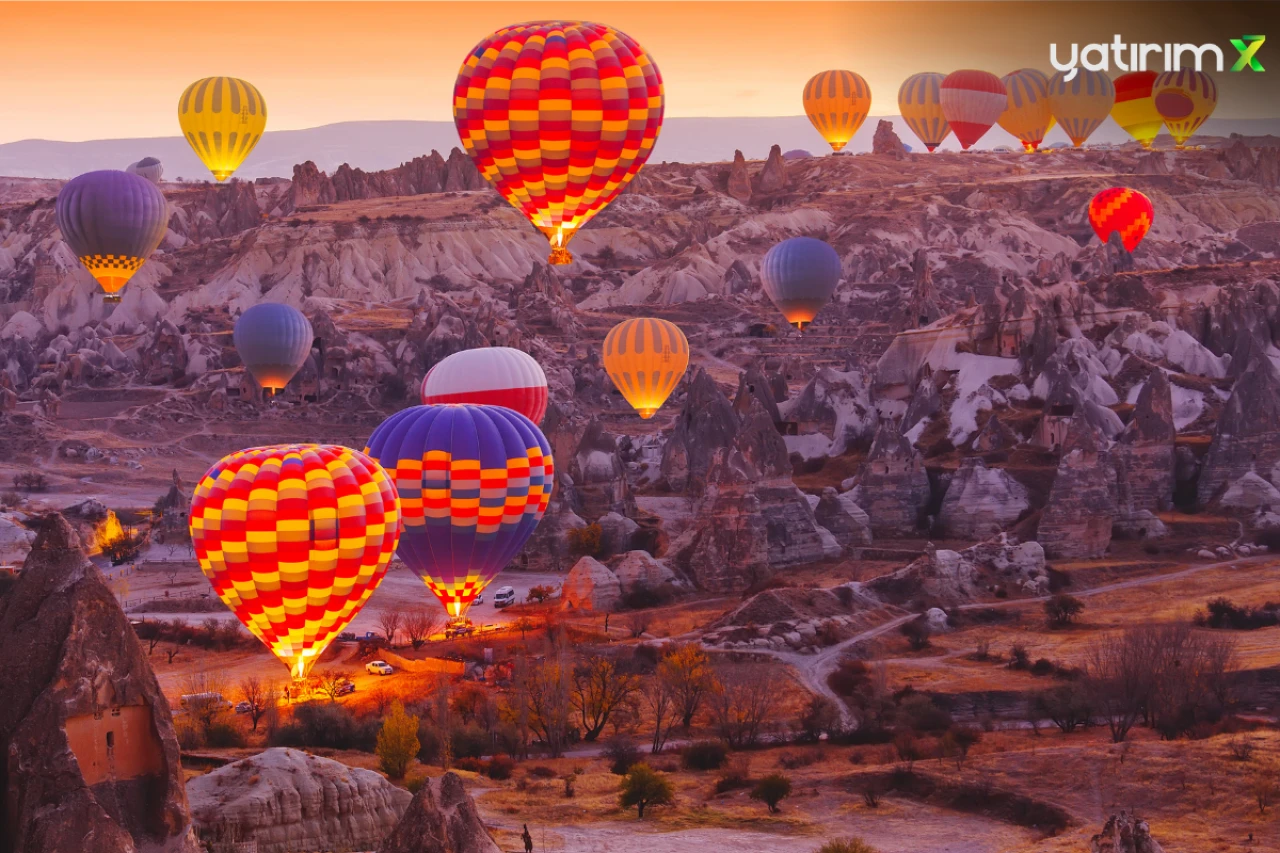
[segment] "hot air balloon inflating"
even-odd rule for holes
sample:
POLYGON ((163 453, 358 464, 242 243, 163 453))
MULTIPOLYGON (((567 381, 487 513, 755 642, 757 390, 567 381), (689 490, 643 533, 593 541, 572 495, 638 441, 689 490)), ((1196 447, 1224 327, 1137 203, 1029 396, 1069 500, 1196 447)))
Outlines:
POLYGON ((310 354, 314 340, 312 325, 298 309, 281 303, 260 303, 249 308, 238 319, 233 330, 233 342, 246 369, 262 387, 273 394, 285 388, 310 354))
POLYGON ((566 247, 572 238, 634 178, 650 155, 662 124, 664 98, 661 76, 656 65, 640 45, 624 33, 606 25, 586 22, 542 21, 506 26, 482 40, 463 61, 454 88, 454 118, 461 142, 483 176, 548 239, 551 246, 550 264, 568 264, 573 260, 566 247))
POLYGON ((154 157, 145 157, 126 167, 126 172, 145 178, 154 184, 159 184, 163 175, 163 167, 161 161, 154 157))
POLYGON ((842 264, 836 251, 824 241, 809 237, 795 237, 778 243, 766 253, 761 266, 761 277, 764 290, 791 325, 802 332, 830 299, 842 275, 842 264))
POLYGON ((166 198, 153 183, 142 177, 121 171, 105 170, 83 174, 69 181, 58 194, 55 209, 56 222, 64 240, 100 285, 110 301, 119 301, 118 293, 160 244, 166 232, 168 217, 166 198))
POLYGON ((949 74, 942 82, 940 88, 940 102, 944 116, 965 151, 977 143, 1004 112, 1008 102, 1007 91, 1003 82, 993 74, 978 70, 961 70, 949 74))
POLYGON ((1054 122, 1048 99, 1048 78, 1040 71, 1028 68, 1012 72, 1001 78, 1008 92, 1008 105, 998 120, 1001 128, 1020 140, 1027 154, 1036 151, 1054 122))
POLYGON ((1102 243, 1108 242, 1113 232, 1119 232, 1126 250, 1133 253, 1153 224, 1154 216, 1153 205, 1145 195, 1133 189, 1121 187, 1113 187, 1100 192, 1091 200, 1088 213, 1090 223, 1102 243))
POLYGON ((1049 82, 1049 102, 1054 118, 1067 134, 1075 147, 1080 147, 1110 114, 1116 99, 1116 87, 1106 73, 1079 68, 1074 78, 1068 81, 1062 71, 1055 73, 1049 82))
POLYGON ((655 318, 634 318, 622 322, 613 327, 604 339, 603 364, 614 385, 643 420, 652 417, 674 390, 687 370, 690 351, 686 335, 672 322, 655 318))
POLYGON ((256 87, 246 81, 231 77, 207 77, 190 84, 180 97, 178 111, 181 130, 191 147, 219 182, 226 180, 239 168, 261 138, 266 126, 267 112, 265 101, 256 87))
POLYGON ((399 557, 422 578, 453 619, 462 619, 473 601, 519 552, 547 509, 554 482, 554 466, 549 443, 535 424, 521 414, 503 407, 460 404, 412 407, 392 415, 372 433, 365 452, 393 473, 400 498, 404 524, 398 549, 399 557))
POLYGON ((951 130, 941 107, 941 85, 945 78, 943 74, 935 72, 923 72, 910 76, 900 87, 898 101, 900 113, 907 124, 926 147, 932 153, 945 139, 951 130))
POLYGON ((1153 89, 1153 85, 1159 74, 1154 71, 1134 71, 1122 75, 1115 80, 1116 98, 1111 114, 1117 124, 1146 149, 1150 149, 1154 140, 1164 125, 1164 119, 1156 107, 1153 89))
POLYGON ((547 409, 548 391, 546 375, 541 366, 532 356, 520 350, 507 347, 484 347, 457 352, 445 358, 428 372, 421 386, 421 400, 424 405, 458 403, 503 406, 518 412, 537 424, 541 423, 547 409))
POLYGON ((866 80, 855 72, 844 70, 831 70, 817 73, 807 82, 803 90, 803 105, 809 120, 835 152, 841 151, 857 132, 869 113, 871 102, 871 92, 866 80))
POLYGON ((224 457, 209 470, 194 491, 189 522, 194 548, 203 571, 221 600, 288 668, 295 679, 304 678, 321 654, 351 621, 383 579, 399 538, 400 520, 398 498, 390 477, 378 464, 360 452, 339 446, 294 444, 246 449, 224 457))
POLYGON ((1161 73, 1153 83, 1154 103, 1174 139, 1176 148, 1183 149, 1187 141, 1215 111, 1218 95, 1218 89, 1212 77, 1205 72, 1187 68, 1161 73))

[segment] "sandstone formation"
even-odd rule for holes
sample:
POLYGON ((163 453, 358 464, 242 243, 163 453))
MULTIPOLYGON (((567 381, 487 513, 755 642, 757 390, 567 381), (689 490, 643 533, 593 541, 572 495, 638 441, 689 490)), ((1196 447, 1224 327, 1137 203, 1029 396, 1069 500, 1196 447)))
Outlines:
POLYGON ((1037 538, 1050 558, 1075 559, 1095 559, 1104 555, 1110 543, 1115 515, 1116 474, 1106 451, 1100 449, 1097 434, 1081 416, 1072 420, 1062 447, 1062 457, 1039 525, 1037 538))
POLYGON ((0 566, 17 566, 22 564, 27 557, 36 538, 36 532, 27 527, 23 519, 12 513, 0 512, 0 566))
POLYGON ((1170 509, 1173 503, 1176 434, 1170 385, 1163 371, 1157 369, 1151 372, 1139 395, 1132 417, 1111 453, 1117 476, 1117 523, 1126 526, 1129 519, 1170 509))
POLYGON ((629 592, 639 587, 655 589, 677 581, 675 574, 666 563, 653 557, 649 552, 641 550, 631 550, 613 563, 612 569, 619 582, 622 591, 629 592))
POLYGON ((561 605, 568 609, 598 612, 609 612, 618 608, 621 601, 622 589, 619 579, 609 568, 591 556, 584 556, 578 560, 565 578, 561 590, 561 605))
POLYGON ((343 163, 330 178, 310 160, 295 166, 289 194, 282 206, 283 212, 290 213, 300 207, 361 199, 422 194, 461 190, 477 190, 487 187, 470 158, 454 147, 447 162, 438 152, 433 150, 430 155, 421 156, 392 169, 368 173, 343 163))
POLYGON ((1092 837, 1090 841, 1090 853, 1163 853, 1163 848, 1151 835, 1148 822, 1123 811, 1110 817, 1099 834, 1092 837))
POLYGON ((449 772, 440 777, 428 779, 413 797, 399 823, 378 849, 380 853, 500 853, 500 849, 490 836, 481 821, 471 796, 466 792, 461 780, 455 773, 449 772))
POLYGON ((755 193, 765 194, 778 192, 785 189, 787 180, 785 163, 780 146, 775 144, 771 148, 767 159, 761 170, 755 177, 753 181, 753 189, 755 193))
POLYGON ((751 181, 744 156, 740 150, 735 150, 733 161, 728 174, 727 195, 742 202, 750 202, 752 195, 751 181))
POLYGON ((835 488, 827 487, 823 491, 813 510, 817 523, 830 532, 844 554, 851 554, 856 548, 872 544, 872 536, 869 517, 850 494, 840 494, 835 488))
POLYGON ((1237 381, 1228 400, 1219 417, 1212 442, 1204 460, 1198 484, 1198 501, 1201 506, 1208 506, 1222 494, 1228 484, 1238 480, 1251 470, 1269 475, 1280 459, 1280 436, 1275 427, 1280 421, 1280 373, 1268 357, 1255 358, 1237 381))
POLYGON ((625 516, 635 514, 635 504, 627 481, 625 468, 618 453, 616 436, 606 432, 600 422, 593 420, 587 427, 570 462, 569 470, 577 496, 580 514, 590 522, 607 513, 615 513, 625 516))
POLYGON ((880 119, 877 124, 872 143, 872 153, 891 157, 895 159, 905 159, 908 152, 893 128, 892 122, 885 119, 880 119))
POLYGON ((257 755, 234 762, 191 780, 188 786, 193 818, 202 837, 255 842, 258 853, 290 853, 300 850, 342 849, 357 850, 374 849, 397 826, 411 799, 410 794, 374 772, 290 748, 271 748, 257 755))
POLYGON ((15 853, 142 853, 195 853, 199 849, 191 829, 178 745, 167 704, 140 644, 102 575, 86 558, 74 529, 61 515, 45 516, 18 583, 0 600, 0 683, 5 684, 5 700, 0 706, 0 806, 0 848, 15 853))
POLYGON ((801 434, 819 432, 832 438, 828 454, 834 457, 845 453, 850 445, 870 437, 874 434, 878 419, 871 397, 870 384, 865 374, 859 370, 839 371, 830 368, 821 368, 795 398, 779 405, 781 420, 796 424, 801 434))
POLYGON ((1004 470, 988 468, 979 456, 966 458, 948 485, 938 519, 948 536, 966 539, 985 539, 998 533, 1015 523, 1030 506, 1030 498, 1027 489, 1004 470))
POLYGON ((872 534, 876 537, 913 536, 920 528, 922 513, 930 500, 930 486, 921 455, 891 422, 880 426, 860 474, 856 491, 856 500, 869 515, 872 534))

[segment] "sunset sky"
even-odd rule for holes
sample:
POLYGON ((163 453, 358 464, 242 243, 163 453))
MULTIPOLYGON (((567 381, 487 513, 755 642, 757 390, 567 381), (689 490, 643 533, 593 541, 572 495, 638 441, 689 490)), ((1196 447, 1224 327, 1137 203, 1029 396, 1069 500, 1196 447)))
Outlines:
POLYGON ((873 115, 896 113, 896 90, 903 79, 916 71, 979 67, 999 74, 1028 65, 1050 72, 1048 43, 1110 41, 1115 32, 1132 41, 1212 41, 1222 46, 1229 66, 1235 57, 1228 38, 1257 32, 1273 36, 1259 54, 1268 72, 1220 75, 1219 118, 1280 116, 1280 3, 779 2, 305 2, 287 2, 79 2, 1 3, 7 83, 0 101, 0 142, 32 138, 72 140, 175 135, 177 98, 188 82, 207 75, 234 75, 253 81, 268 100, 271 130, 296 129, 342 121, 380 119, 451 119, 451 87, 461 59, 480 38, 501 25, 527 20, 558 18, 600 20, 628 32, 654 56, 664 76, 669 116, 764 116, 800 114, 800 89, 813 72, 842 66, 866 76, 874 92, 873 115))

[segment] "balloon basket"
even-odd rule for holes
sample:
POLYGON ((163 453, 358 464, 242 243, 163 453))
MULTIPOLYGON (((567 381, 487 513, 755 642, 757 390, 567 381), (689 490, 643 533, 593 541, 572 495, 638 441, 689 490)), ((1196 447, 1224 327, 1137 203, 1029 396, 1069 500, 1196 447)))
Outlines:
POLYGON ((573 262, 573 257, 569 251, 563 246, 552 247, 552 249, 547 261, 552 265, 567 265, 573 262))
POLYGON ((109 293, 103 295, 103 303, 117 304, 122 301, 121 295, 117 293, 109 293))
POLYGON ((211 172, 217 182, 222 182, 231 177, 233 173, 232 171, 216 170, 211 172))

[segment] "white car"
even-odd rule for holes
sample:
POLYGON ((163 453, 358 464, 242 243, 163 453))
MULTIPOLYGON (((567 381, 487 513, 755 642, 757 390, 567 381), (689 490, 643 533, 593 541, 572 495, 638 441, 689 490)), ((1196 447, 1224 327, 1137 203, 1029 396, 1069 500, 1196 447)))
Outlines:
POLYGON ((500 588, 495 592, 493 600, 493 606, 500 609, 515 603, 515 590, 510 586, 505 586, 500 588))
POLYGON ((391 675, 394 671, 394 668, 386 662, 381 660, 376 660, 366 664, 366 669, 367 673, 383 676, 391 675))

